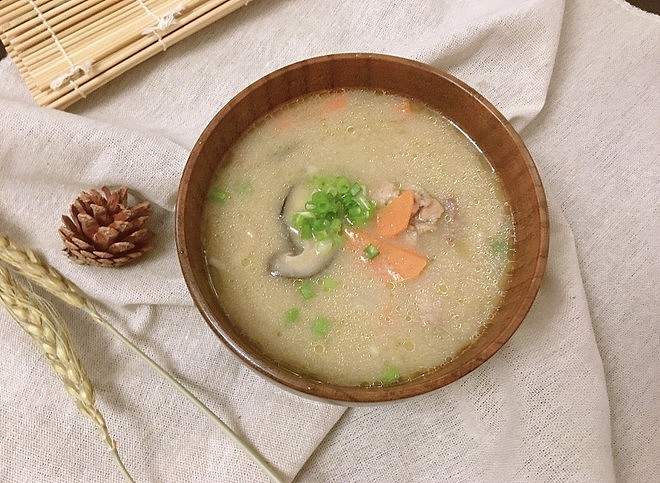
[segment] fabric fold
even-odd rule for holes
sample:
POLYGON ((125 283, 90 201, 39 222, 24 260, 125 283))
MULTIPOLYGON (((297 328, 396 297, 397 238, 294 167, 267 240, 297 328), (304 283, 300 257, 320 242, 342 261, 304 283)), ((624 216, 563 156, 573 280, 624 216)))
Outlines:
MULTIPOLYGON (((36 107, 10 58, 0 62, 0 231, 19 243, 33 248, 98 302, 103 314, 219 414, 290 479, 301 481, 540 481, 614 481, 645 481, 657 470, 657 373, 658 332, 653 322, 657 307, 649 281, 657 277, 657 264, 649 263, 658 206, 652 194, 657 182, 657 128, 651 106, 657 105, 657 48, 658 20, 623 8, 619 0, 565 2, 552 0, 349 2, 307 2, 303 0, 258 0, 122 75, 63 113, 36 107), (457 383, 417 399, 380 407, 345 408, 306 400, 276 387, 243 366, 215 337, 194 307, 180 273, 172 234, 177 185, 190 150, 213 115, 245 86, 273 70, 305 58, 337 52, 377 52, 412 58, 450 72, 480 91, 523 133, 549 194, 552 220, 551 259, 539 297, 519 331, 492 359, 457 383), (60 218, 80 191, 105 184, 127 185, 155 204, 156 248, 137 265, 115 272, 72 265, 62 254, 57 234, 60 218)), ((97 389, 97 397, 128 466, 139 481, 267 481, 257 467, 183 399, 100 329, 75 311, 62 308, 74 341, 97 389)), ((4 481, 120 481, 120 476, 88 421, 81 418, 26 337, 4 311, 0 313, 0 407, 0 479, 4 481)))

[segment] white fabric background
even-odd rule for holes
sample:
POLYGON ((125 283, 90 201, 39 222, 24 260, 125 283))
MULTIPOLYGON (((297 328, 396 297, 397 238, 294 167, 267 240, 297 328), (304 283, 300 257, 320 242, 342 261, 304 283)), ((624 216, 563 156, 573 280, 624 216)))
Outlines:
MULTIPOLYGON (((653 481, 660 472, 660 421, 658 301, 659 203, 660 20, 618 0, 438 1, 421 2, 258 0, 122 76, 63 113, 36 107, 10 59, 0 61, 0 232, 33 248, 99 302, 105 315, 216 411, 239 434, 249 439, 283 474, 298 481, 653 481), (179 271, 173 239, 173 213, 178 180, 192 145, 215 112, 244 86, 276 68, 310 56, 345 51, 382 52, 421 60, 457 75, 484 94, 520 129, 542 176, 550 203, 551 241, 548 271, 532 313, 507 345, 486 364, 458 382, 432 394, 391 406, 347 409, 306 400, 277 389, 241 366, 211 333, 193 307, 179 271), (60 216, 80 190, 105 184, 128 184, 158 206, 152 225, 159 235, 157 249, 135 266, 116 271, 75 266, 62 257, 57 231, 60 216)), ((76 312, 57 304, 67 317, 77 349, 97 388, 98 401, 128 467, 138 481, 267 481, 255 466, 199 412, 99 328, 76 312)), ((0 481, 122 481, 91 423, 80 416, 29 340, 5 312, 0 312, 0 481)))

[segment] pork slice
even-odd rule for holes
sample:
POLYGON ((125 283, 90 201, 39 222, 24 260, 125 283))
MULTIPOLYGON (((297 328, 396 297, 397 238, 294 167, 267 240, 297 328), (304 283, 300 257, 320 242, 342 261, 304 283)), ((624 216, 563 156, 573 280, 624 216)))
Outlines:
POLYGON ((415 196, 415 204, 413 208, 413 217, 411 221, 411 226, 420 234, 434 231, 437 226, 439 220, 445 212, 444 206, 424 189, 418 188, 414 190, 415 196))

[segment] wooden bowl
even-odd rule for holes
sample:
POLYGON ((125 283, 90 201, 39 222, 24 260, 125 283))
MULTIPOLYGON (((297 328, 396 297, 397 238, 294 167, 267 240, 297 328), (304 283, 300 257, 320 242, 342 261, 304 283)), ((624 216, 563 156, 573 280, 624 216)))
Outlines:
POLYGON ((462 81, 422 63, 395 57, 373 54, 337 54, 305 60, 280 69, 255 82, 232 99, 211 121, 192 150, 180 182, 176 214, 176 239, 183 275, 196 305, 212 330, 242 361, 268 379, 300 394, 323 400, 349 405, 393 401, 426 393, 453 382, 482 364, 508 340, 524 319, 538 291, 546 265, 548 246, 548 224, 546 200, 538 173, 524 144, 509 122, 485 99, 462 81), (382 387, 350 387, 328 384, 297 374, 267 357, 246 339, 227 317, 211 284, 202 244, 200 229, 206 197, 213 175, 227 150, 252 123, 282 104, 309 93, 343 88, 375 88, 417 99, 435 108, 458 126, 478 145, 500 176, 512 207, 515 229, 514 259, 510 285, 499 309, 480 337, 452 361, 408 382, 382 387))

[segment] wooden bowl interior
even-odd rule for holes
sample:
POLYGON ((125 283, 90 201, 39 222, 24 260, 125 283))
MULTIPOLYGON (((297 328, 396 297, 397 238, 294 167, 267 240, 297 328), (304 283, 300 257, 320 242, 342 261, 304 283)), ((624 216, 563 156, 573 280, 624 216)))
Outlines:
POLYGON ((234 98, 212 120, 192 150, 181 181, 176 214, 176 239, 183 273, 196 305, 214 332, 248 365, 284 387, 311 397, 347 404, 385 402, 425 393, 454 381, 480 365, 497 351, 511 336, 525 317, 537 293, 546 264, 548 241, 548 226, 546 202, 539 177, 530 155, 518 135, 502 115, 486 100, 462 82, 451 76, 414 61, 374 54, 340 54, 310 59, 281 69, 257 81, 234 98), (275 108, 295 98, 314 92, 352 87, 369 88, 396 93, 420 100, 437 109, 464 131, 480 148, 499 174, 509 198, 515 225, 515 259, 509 289, 498 312, 479 338, 452 361, 407 383, 381 388, 343 387, 309 379, 269 359, 232 325, 221 306, 222 294, 216 295, 208 275, 200 231, 206 195, 212 178, 227 150, 249 126, 275 108))

